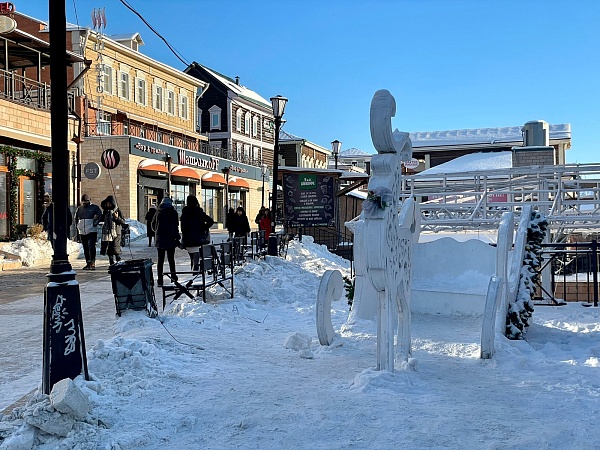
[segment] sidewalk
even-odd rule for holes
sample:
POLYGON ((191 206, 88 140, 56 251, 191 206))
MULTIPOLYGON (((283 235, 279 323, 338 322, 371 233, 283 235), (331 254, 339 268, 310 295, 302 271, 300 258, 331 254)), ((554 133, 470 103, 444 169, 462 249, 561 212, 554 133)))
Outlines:
MULTIPOLYGON (((0 368, 0 411, 7 411, 13 408, 17 402, 22 402, 41 384, 42 370, 43 309, 44 289, 48 281, 45 275, 49 269, 39 267, 0 272, 0 368)), ((85 271, 81 270, 85 263, 81 258, 72 262, 80 289, 85 338, 88 350, 92 348, 99 339, 108 339, 113 337, 116 314, 111 282, 107 269, 109 265, 107 257, 99 256, 96 271, 85 271)), ((132 242, 130 247, 125 247, 122 254, 123 260, 145 258, 151 258, 156 264, 157 252, 156 247, 148 247, 148 242, 145 237, 132 242)), ((185 269, 189 268, 189 256, 185 250, 177 249, 175 255, 178 268, 185 269)), ((226 240, 227 232, 211 233, 211 240, 216 243, 226 240)), ((162 296, 155 286, 155 292, 157 299, 162 296)), ((154 264, 153 272, 156 277, 156 268, 154 264)), ((169 266, 165 262, 165 269, 169 266)))

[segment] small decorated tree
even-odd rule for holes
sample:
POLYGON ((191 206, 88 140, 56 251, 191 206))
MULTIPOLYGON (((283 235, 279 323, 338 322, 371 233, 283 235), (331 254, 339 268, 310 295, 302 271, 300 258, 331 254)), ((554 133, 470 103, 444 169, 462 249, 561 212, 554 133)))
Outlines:
POLYGON ((532 211, 527 234, 527 243, 525 247, 525 253, 520 274, 520 280, 516 300, 509 304, 506 326, 506 336, 510 339, 518 340, 523 338, 524 334, 527 330, 534 310, 533 305, 533 299, 536 291, 535 286, 539 279, 539 269, 542 263, 541 254, 542 249, 541 245, 544 239, 548 223, 546 216, 541 213, 536 211, 532 211))

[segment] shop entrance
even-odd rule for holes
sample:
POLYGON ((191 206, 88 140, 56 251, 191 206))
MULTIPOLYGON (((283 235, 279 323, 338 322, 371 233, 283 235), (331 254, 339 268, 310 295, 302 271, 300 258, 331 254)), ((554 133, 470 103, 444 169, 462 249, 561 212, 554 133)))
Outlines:
POLYGON ((36 202, 36 181, 28 178, 21 178, 19 185, 19 198, 20 208, 19 223, 31 226, 35 224, 36 202))

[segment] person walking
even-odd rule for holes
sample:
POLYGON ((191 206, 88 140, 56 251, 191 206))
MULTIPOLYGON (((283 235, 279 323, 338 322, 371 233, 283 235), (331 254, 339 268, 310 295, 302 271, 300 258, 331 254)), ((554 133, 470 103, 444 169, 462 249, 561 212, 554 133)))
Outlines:
POLYGON ((263 229, 261 226, 261 221, 264 216, 266 208, 263 204, 259 210, 258 214, 256 215, 255 222, 258 226, 259 231, 263 229))
POLYGON ((236 214, 234 222, 234 237, 242 237, 246 236, 247 237, 251 230, 248 218, 245 211, 244 211, 243 207, 239 206, 236 211, 236 214))
POLYGON ((100 203, 103 210, 102 219, 103 223, 102 228, 101 247, 100 254, 108 256, 110 266, 121 260, 121 242, 122 226, 126 222, 112 195, 110 195, 100 203))
POLYGON ((151 207, 148 211, 145 216, 145 219, 147 224, 147 228, 148 246, 152 248, 152 240, 155 235, 154 231, 151 226, 152 222, 153 219, 157 211, 157 209, 153 207, 151 207))
POLYGON ((81 196, 81 204, 77 209, 75 215, 75 220, 78 233, 84 249, 84 253, 86 261, 86 265, 82 270, 95 270, 97 232, 97 228, 102 212, 98 206, 91 203, 91 198, 87 193, 81 196))
MULTIPOLYGON (((179 245, 181 237, 179 231, 179 217, 177 211, 173 208, 172 200, 168 197, 164 197, 161 202, 155 215, 152 222, 152 226, 155 233, 155 243, 158 252, 157 273, 157 284, 160 288, 163 284, 163 268, 166 253, 170 272, 174 274, 176 271, 175 260, 174 256, 176 247, 179 245)), ((177 275, 172 275, 172 280, 177 280, 177 275)))
POLYGON ((270 210, 267 208, 265 208, 263 216, 260 221, 259 229, 265 231, 265 242, 268 243, 269 237, 272 231, 271 226, 270 210))
MULTIPOLYGON (((47 232, 47 238, 51 245, 54 250, 53 220, 53 202, 49 202, 46 206, 43 213, 41 218, 43 230, 47 232)), ((66 211, 67 215, 67 228, 71 228, 73 218, 71 212, 68 207, 66 211)))
POLYGON ((226 215, 225 226, 226 229, 228 230, 229 238, 231 238, 234 236, 234 232, 236 217, 236 213, 234 209, 230 207, 226 215))
POLYGON ((188 251, 190 258, 190 268, 194 271, 199 271, 199 260, 200 254, 199 252, 200 246, 210 243, 210 227, 214 224, 214 220, 206 214, 200 206, 196 197, 189 194, 186 200, 186 206, 182 209, 181 220, 181 224, 182 246, 188 251))

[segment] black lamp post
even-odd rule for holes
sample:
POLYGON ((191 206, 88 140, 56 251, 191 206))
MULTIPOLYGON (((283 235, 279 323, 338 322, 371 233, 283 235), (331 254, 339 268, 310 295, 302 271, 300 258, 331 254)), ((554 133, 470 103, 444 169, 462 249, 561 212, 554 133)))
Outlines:
POLYGON ((340 152, 342 144, 339 140, 335 140, 331 142, 332 146, 332 152, 334 157, 335 165, 335 169, 339 168, 338 167, 338 156, 340 152))
POLYGON ((269 239, 269 244, 268 248, 270 256, 277 256, 277 238, 275 234, 278 190, 277 192, 279 156, 279 134, 282 122, 282 118, 288 99, 279 95, 270 99, 272 105, 275 123, 274 140, 273 178, 272 202, 271 215, 272 226, 271 235, 269 239))
POLYGON ((265 206, 265 177, 267 173, 267 165, 263 163, 261 166, 262 184, 262 191, 261 206, 265 206))
POLYGON ((226 219, 229 206, 229 189, 228 187, 229 183, 229 178, 230 168, 229 166, 222 168, 222 173, 224 174, 226 182, 225 187, 225 200, 224 204, 225 216, 224 216, 226 219))

